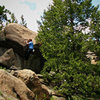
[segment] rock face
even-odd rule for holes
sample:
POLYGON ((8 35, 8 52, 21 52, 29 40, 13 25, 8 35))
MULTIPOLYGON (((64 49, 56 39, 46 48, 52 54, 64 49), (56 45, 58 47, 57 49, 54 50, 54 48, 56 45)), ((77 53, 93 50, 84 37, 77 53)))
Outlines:
POLYGON ((54 100, 66 100, 65 98, 59 95, 57 97, 57 95, 54 91, 49 89, 48 87, 41 83, 41 82, 36 73, 32 71, 27 69, 21 70, 15 70, 17 71, 12 70, 9 74, 7 71, 0 69, 0 100, 51 100, 51 97, 54 100))
POLYGON ((23 82, 19 79, 15 77, 3 70, 0 70, 0 90, 6 93, 7 93, 7 94, 19 99, 24 100, 34 100, 34 93, 30 90, 28 89, 24 83, 25 82, 23 82))
POLYGON ((21 25, 14 23, 10 23, 12 24, 9 24, 5 27, 4 32, 7 40, 8 39, 14 41, 15 41, 20 44, 20 45, 25 46, 25 44, 24 40, 29 39, 31 38, 35 45, 36 43, 35 38, 37 35, 37 33, 32 31, 27 28, 26 28, 21 25))
POLYGON ((42 100, 47 99, 45 100, 50 100, 50 94, 49 90, 45 85, 41 84, 41 83, 38 77, 35 73, 30 70, 25 69, 23 70, 19 70, 10 72, 13 73, 11 74, 22 80, 30 90, 34 93, 35 93, 35 95, 37 99, 38 100, 42 100))
POLYGON ((20 70, 12 71, 11 74, 16 77, 22 80, 26 85, 35 95, 35 99, 38 100, 51 100, 51 98, 54 100, 67 100, 65 98, 60 95, 57 96, 57 95, 54 91, 49 89, 46 85, 42 84, 36 73, 30 70, 26 69, 22 70, 20 70))
POLYGON ((9 66, 16 65, 16 58, 14 54, 13 49, 10 49, 6 51, 0 58, 0 63, 6 66, 9 66))
POLYGON ((12 24, 8 24, 0 34, 0 57, 1 55, 0 59, 0 63, 3 65, 4 63, 4 65, 13 66, 13 65, 21 67, 22 69, 24 68, 28 68, 33 70, 37 73, 39 73, 41 71, 43 64, 44 60, 42 56, 40 51, 39 50, 39 45, 37 44, 36 43, 35 39, 37 35, 37 33, 32 31, 27 28, 25 28, 25 27, 15 23, 10 23, 12 24), (31 54, 28 60, 25 60, 25 56, 27 52, 27 47, 25 42, 28 38, 29 39, 31 38, 34 44, 34 48, 35 50, 34 54, 31 54), (10 63, 9 65, 8 63, 10 59, 11 62, 10 63), (12 59, 16 59, 16 62, 15 60, 11 61, 11 60, 12 59), (13 49, 11 52, 11 48, 13 49), (9 57, 7 56, 8 54, 9 56, 9 57), (9 55, 8 53, 9 51, 9 55))
POLYGON ((30 39, 32 39, 34 43, 35 46, 36 42, 35 39, 37 35, 38 34, 32 31, 27 28, 24 27, 24 26, 14 23, 10 23, 12 24, 9 24, 6 26, 1 34, 1 38, 2 36, 4 40, 5 37, 5 41, 0 41, 1 42, 0 45, 7 48, 13 48, 15 52, 16 52, 20 55, 23 56, 25 52, 25 48, 26 50, 25 46, 26 46, 25 40, 30 39), (4 36, 3 34, 4 32, 4 36))

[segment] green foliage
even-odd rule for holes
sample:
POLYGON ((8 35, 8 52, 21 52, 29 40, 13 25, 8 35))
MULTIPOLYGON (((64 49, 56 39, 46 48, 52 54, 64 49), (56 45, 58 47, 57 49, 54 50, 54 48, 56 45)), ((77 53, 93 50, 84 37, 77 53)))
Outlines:
POLYGON ((2 96, 2 92, 0 90, 0 96, 2 96))
POLYGON ((21 22, 19 23, 25 27, 27 27, 27 24, 25 20, 23 14, 21 17, 21 22))
POLYGON ((50 100, 53 100, 53 97, 51 97, 50 100))
POLYGON ((9 23, 17 23, 18 22, 13 13, 11 13, 7 8, 6 10, 5 6, 0 6, 0 30, 2 30, 3 26, 4 28, 6 24, 7 25, 9 23))
POLYGON ((96 39, 95 40, 93 44, 95 46, 93 50, 94 50, 94 51, 98 57, 98 60, 100 60, 100 11, 97 11, 98 7, 97 7, 93 10, 95 10, 92 15, 91 25, 90 25, 92 37, 96 39))
MULTIPOLYGON (((83 62, 80 60, 78 61, 77 59, 75 62, 75 59, 72 59, 70 60, 68 65, 63 66, 59 64, 57 67, 57 65, 55 66, 53 61, 52 66, 50 63, 46 62, 45 67, 44 71, 43 69, 43 74, 45 78, 46 82, 47 80, 49 84, 50 82, 50 85, 55 86, 55 89, 59 90, 59 92, 71 98, 76 96, 80 97, 84 96, 82 97, 88 97, 90 96, 95 97, 96 93, 96 92, 100 92, 99 88, 100 84, 100 79, 99 75, 100 71, 99 66, 95 65, 92 65, 87 63, 87 64, 83 62), (55 73, 51 73, 51 71, 52 69, 52 72, 56 72, 55 73)), ((57 64, 56 61, 55 64, 57 64)))
POLYGON ((8 21, 7 18, 7 14, 10 14, 10 11, 6 9, 5 10, 5 6, 0 6, 0 30, 3 28, 4 24, 4 22, 8 21))
POLYGON ((12 100, 10 98, 7 100, 12 100))
MULTIPOLYGON (((87 28, 88 27, 93 27, 88 21, 88 20, 92 20, 96 18, 96 19, 100 20, 99 15, 92 16, 95 14, 93 13, 98 14, 99 12, 97 8, 99 7, 96 7, 92 6, 92 0, 73 0, 75 1, 69 0, 53 0, 53 4, 49 6, 48 11, 44 11, 44 14, 42 18, 41 16, 41 22, 38 21, 39 25, 40 25, 38 33, 39 33, 37 40, 39 43, 42 43, 42 46, 40 48, 43 56, 46 60, 46 61, 43 68, 42 73, 44 76, 44 78, 47 83, 48 84, 52 86, 64 95, 65 95, 68 100, 85 100, 89 97, 94 97, 100 93, 100 88, 99 90, 100 84, 100 69, 98 64, 96 65, 91 65, 89 59, 86 58, 86 54, 88 50, 95 50, 97 53, 97 49, 100 53, 99 45, 96 46, 96 42, 94 42, 92 38, 96 35, 93 36, 93 32, 91 29, 91 32, 87 34, 82 34, 82 30, 87 28), (79 30, 78 27, 82 27, 79 30), (96 50, 95 47, 97 47, 97 48, 96 50)), ((97 32, 95 29, 95 34, 100 31, 98 31, 100 28, 98 27, 97 32)))
POLYGON ((11 23, 18 23, 17 19, 15 17, 14 13, 11 13, 11 18, 7 21, 10 21, 6 24, 11 23))
POLYGON ((0 65, 0 69, 2 69, 6 70, 6 68, 5 68, 1 66, 0 65))
POLYGON ((100 61, 97 61, 97 63, 100 67, 100 61))

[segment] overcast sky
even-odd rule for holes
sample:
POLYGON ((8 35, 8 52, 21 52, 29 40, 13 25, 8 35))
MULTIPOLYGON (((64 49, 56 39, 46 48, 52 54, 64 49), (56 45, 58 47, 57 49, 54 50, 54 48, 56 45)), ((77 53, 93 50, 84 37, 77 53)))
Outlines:
MULTIPOLYGON (((48 9, 46 8, 50 5, 48 4, 52 4, 52 0, 0 0, 0 5, 4 5, 6 9, 10 10, 13 14, 14 13, 16 18, 20 21, 20 18, 22 14, 24 15, 24 19, 25 19, 28 25, 28 28, 34 31, 37 31, 38 29, 37 19, 38 20, 40 20, 40 16, 44 15, 43 14, 44 9, 48 9)), ((93 0, 93 4, 96 5, 100 4, 100 0, 93 0)))

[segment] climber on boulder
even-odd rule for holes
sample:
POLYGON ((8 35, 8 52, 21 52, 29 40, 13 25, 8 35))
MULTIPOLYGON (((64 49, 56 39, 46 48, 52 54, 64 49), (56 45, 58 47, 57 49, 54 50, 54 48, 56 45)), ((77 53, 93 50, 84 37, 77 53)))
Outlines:
POLYGON ((34 52, 34 45, 32 41, 32 39, 28 39, 30 40, 26 41, 26 46, 27 44, 28 50, 26 55, 26 59, 28 59, 30 54, 34 52))

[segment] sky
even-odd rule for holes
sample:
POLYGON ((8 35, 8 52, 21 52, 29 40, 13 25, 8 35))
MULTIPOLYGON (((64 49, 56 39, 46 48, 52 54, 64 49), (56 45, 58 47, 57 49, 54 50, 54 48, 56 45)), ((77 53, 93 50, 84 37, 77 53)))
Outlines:
MULTIPOLYGON (((52 0, 0 0, 0 5, 4 5, 6 9, 10 10, 13 14, 14 13, 15 16, 20 23, 20 19, 21 15, 24 15, 24 19, 26 20, 27 25, 30 30, 37 32, 38 28, 37 20, 41 21, 39 20, 41 20, 40 18, 43 14, 44 10, 47 10, 47 8, 51 3, 52 5, 52 0)), ((93 5, 100 5, 100 0, 93 0, 93 5)))

